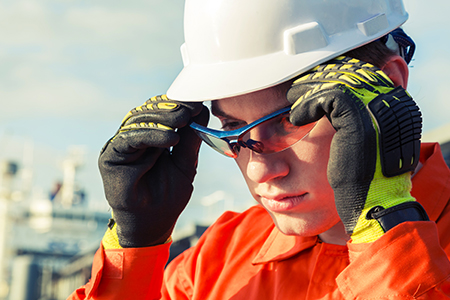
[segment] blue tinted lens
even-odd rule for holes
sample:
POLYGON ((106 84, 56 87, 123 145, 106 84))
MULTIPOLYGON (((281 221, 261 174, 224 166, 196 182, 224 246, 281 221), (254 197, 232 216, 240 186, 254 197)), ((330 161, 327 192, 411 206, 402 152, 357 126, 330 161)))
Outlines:
POLYGON ((210 129, 194 123, 190 125, 207 144, 217 151, 227 156, 235 158, 239 151, 239 146, 247 148, 255 152, 263 154, 267 154, 279 152, 288 148, 305 137, 312 129, 315 125, 315 123, 308 124, 304 126, 294 126, 289 121, 289 115, 290 107, 287 107, 266 116, 251 123, 239 129, 231 131, 225 131, 210 129))

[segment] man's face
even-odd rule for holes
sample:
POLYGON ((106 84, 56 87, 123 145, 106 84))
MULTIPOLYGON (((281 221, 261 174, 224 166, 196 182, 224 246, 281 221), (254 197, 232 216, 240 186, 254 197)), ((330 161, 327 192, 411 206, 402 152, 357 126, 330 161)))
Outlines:
MULTIPOLYGON (((254 198, 268 211, 277 227, 284 233, 289 235, 314 236, 326 231, 340 221, 334 203, 334 195, 327 179, 327 166, 329 154, 330 143, 335 131, 327 119, 323 117, 305 138, 284 151, 267 155, 262 155, 242 147, 236 161, 254 198)), ((280 86, 252 93, 213 102, 212 111, 221 120, 222 124, 238 124, 238 126, 248 124, 266 115, 289 105, 285 97, 288 85, 280 86)))

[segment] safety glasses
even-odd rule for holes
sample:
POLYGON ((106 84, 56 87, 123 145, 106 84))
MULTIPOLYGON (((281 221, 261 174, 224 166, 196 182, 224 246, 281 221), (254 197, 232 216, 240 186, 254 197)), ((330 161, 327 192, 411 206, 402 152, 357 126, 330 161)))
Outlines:
POLYGON ((194 122, 189 125, 194 129, 201 139, 211 147, 220 153, 233 158, 237 157, 240 151, 241 147, 247 148, 255 152, 262 154, 269 154, 282 151, 290 147, 305 137, 315 126, 316 122, 301 126, 294 126, 289 122, 289 118, 291 107, 286 107, 263 117, 253 122, 238 129, 229 131, 217 130, 202 126, 194 122))

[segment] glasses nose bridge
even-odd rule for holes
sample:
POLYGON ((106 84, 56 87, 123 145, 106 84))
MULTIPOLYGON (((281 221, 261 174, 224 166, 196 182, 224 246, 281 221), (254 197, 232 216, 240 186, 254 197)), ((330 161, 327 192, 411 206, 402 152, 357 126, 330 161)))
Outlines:
POLYGON ((240 136, 240 140, 244 141, 244 142, 248 140, 259 141, 266 141, 270 139, 273 135, 273 133, 270 127, 271 122, 265 122, 261 123, 253 127, 240 136))

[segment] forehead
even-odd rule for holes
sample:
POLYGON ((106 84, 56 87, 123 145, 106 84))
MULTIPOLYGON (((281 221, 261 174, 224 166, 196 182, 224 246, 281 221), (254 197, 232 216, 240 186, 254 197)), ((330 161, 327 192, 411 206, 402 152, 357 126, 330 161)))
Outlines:
POLYGON ((242 115, 259 118, 289 105, 289 103, 286 98, 287 91, 291 84, 288 82, 276 86, 246 94, 228 98, 211 101, 211 110, 213 115, 220 117, 228 117, 241 118, 242 115))

